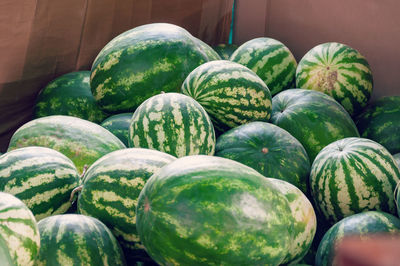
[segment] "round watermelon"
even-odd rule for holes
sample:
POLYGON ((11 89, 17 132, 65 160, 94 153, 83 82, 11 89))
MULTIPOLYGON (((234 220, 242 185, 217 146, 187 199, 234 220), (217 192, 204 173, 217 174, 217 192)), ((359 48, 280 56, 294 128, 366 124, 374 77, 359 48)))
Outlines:
POLYGON ((256 171, 244 165, 228 159, 202 155, 180 158, 165 166, 148 180, 139 197, 137 209, 137 228, 142 242, 150 256, 161 265, 279 265, 286 257, 290 246, 293 240, 293 231, 294 221, 288 201, 283 194, 279 192, 271 182, 256 171))
POLYGON ((99 125, 86 120, 70 116, 55 115, 36 119, 28 122, 19 128, 13 135, 9 144, 8 151, 23 147, 34 146, 41 146, 51 148, 60 152, 72 160, 80 173, 83 171, 84 165, 90 165, 99 158, 110 152, 121 149, 126 148, 124 144, 115 136, 107 130, 99 125))
POLYGON ((246 67, 234 62, 223 60, 219 60, 206 63, 193 70, 187 77, 182 86, 182 92, 198 101, 208 113, 213 121, 216 128, 222 132, 228 129, 253 121, 268 121, 271 113, 271 98, 269 89, 261 79, 252 71, 246 67))
POLYGON ((371 140, 362 138, 346 138, 332 143, 324 148, 315 159, 312 165, 310 177, 310 183, 312 194, 318 208, 325 217, 332 223, 336 222, 343 218, 356 213, 371 210, 379 210, 392 213, 396 213, 396 209, 394 199, 394 192, 396 185, 400 180, 400 171, 391 154, 381 145, 371 140))
POLYGON ((289 89, 274 96, 272 100, 272 111, 271 122, 276 125, 288 131, 293 136, 299 140, 306 150, 309 156, 311 163, 319 151, 327 145, 337 140, 347 137, 359 137, 359 134, 353 121, 349 115, 340 104, 336 102, 333 98, 320 92, 311 90, 297 89, 289 89))
POLYGON ((372 234, 394 234, 397 236, 400 232, 400 220, 392 215, 383 212, 371 211, 361 213, 352 215, 341 220, 331 227, 320 242, 316 256, 315 263, 316 266, 325 266, 338 265, 335 261, 335 249, 336 247, 344 237, 351 236, 362 236, 366 237, 372 234))
POLYGON ((308 187, 308 178, 310 170, 310 162, 307 154, 300 142, 286 131, 272 124, 263 122, 252 122, 232 129, 217 138, 215 155, 237 161, 246 165, 256 170, 264 176, 285 180, 299 188, 305 193, 307 193, 308 187))
MULTIPOLYGON (((32 213, 24 203, 13 195, 4 192, 0 192, 0 235, 4 240, 8 248, 8 251, 13 263, 11 265, 33 266, 40 249, 40 237, 37 223, 32 213)), ((7 250, 1 243, 2 248, 1 249, 6 252, 4 255, 7 259, 7 250)), ((1 266, 7 262, 2 260, 1 260, 1 266)))
POLYGON ((74 164, 66 156, 55 150, 49 148, 32 146, 13 150, 0 157, 0 190, 12 194, 22 200, 33 213, 37 221, 52 215, 65 213, 71 206, 69 199, 72 191, 79 183, 79 174, 74 164))
POLYGON ((230 58, 231 61, 239 63, 247 67, 256 73, 266 84, 270 90, 272 95, 274 95, 283 90, 289 89, 294 87, 295 77, 297 62, 290 50, 285 45, 279 41, 271 38, 263 37, 259 37, 248 41, 237 48, 230 58))
POLYGON ((295 186, 285 181, 272 178, 267 179, 273 183, 278 190, 286 197, 289 203, 292 213, 295 220, 294 225, 294 239, 290 246, 288 254, 283 263, 291 265, 295 264, 301 260, 305 256, 309 249, 315 236, 317 223, 316 216, 313 206, 306 196, 302 192, 302 191, 295 186))
POLYGON ((215 150, 215 132, 211 121, 207 113, 199 103, 190 97, 177 93, 163 93, 150 98, 140 105, 134 113, 131 122, 129 132, 129 147, 146 148, 158 150, 179 157, 198 154, 213 155, 215 150))
POLYGON ((334 42, 330 42, 316 46, 306 53, 299 63, 296 72, 296 86, 299 88, 320 91, 335 98, 352 116, 357 115, 367 103, 372 93, 373 87, 373 79, 370 67, 365 57, 356 50, 346 45, 334 42))
POLYGON ((95 218, 77 214, 64 214, 48 217, 38 222, 38 226, 40 233, 40 238, 41 246, 38 258, 37 265, 126 265, 123 253, 117 241, 109 229, 101 222, 95 218))
POLYGON ((129 128, 131 120, 133 113, 120 113, 122 114, 113 115, 104 120, 100 125, 105 128, 112 133, 117 137, 123 142, 125 146, 128 146, 129 132, 129 128))
POLYGON ((107 154, 95 162, 87 171, 84 178, 83 186, 78 198, 78 211, 82 214, 97 218, 105 224, 113 233, 117 238, 129 260, 139 260, 144 261, 149 260, 140 242, 136 227, 136 207, 139 194, 146 182, 151 176, 159 171, 161 167, 175 160, 176 158, 168 154, 153 150, 136 148, 130 148, 117 151, 107 154))
POLYGON ((235 44, 226 44, 222 43, 213 47, 213 48, 219 55, 223 60, 229 60, 229 59, 234 52, 239 46, 235 44))
POLYGON ((67 115, 77 117, 97 123, 99 123, 105 119, 108 115, 99 108, 91 92, 90 85, 90 71, 79 71, 65 74, 48 83, 41 91, 37 97, 34 109, 34 118, 43 117, 53 115, 67 115))
POLYGON ((161 92, 179 92, 182 83, 187 75, 198 66, 214 58, 209 58, 207 54, 217 54, 213 51, 206 51, 208 46, 201 42, 184 29, 178 26, 166 23, 154 23, 137 27, 121 34, 109 42, 100 52, 93 63, 91 71, 91 89, 95 99, 102 109, 111 112, 132 112, 145 100, 161 92))
POLYGON ((400 152, 400 96, 386 96, 388 97, 383 97, 369 104, 357 118, 356 123, 361 136, 375 141, 379 143, 389 150, 392 154, 400 152))

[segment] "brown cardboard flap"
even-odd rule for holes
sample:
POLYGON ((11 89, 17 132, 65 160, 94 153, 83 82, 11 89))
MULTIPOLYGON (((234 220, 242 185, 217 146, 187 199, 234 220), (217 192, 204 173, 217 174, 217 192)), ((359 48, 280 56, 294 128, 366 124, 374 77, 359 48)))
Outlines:
POLYGON ((74 0, 64 1, 42 0, 1 0, 0 5, 0 151, 4 152, 7 147, 11 134, 24 123, 31 119, 32 108, 37 94, 47 83, 56 77, 71 71, 89 69, 94 59, 103 46, 120 33, 137 26, 148 23, 157 22, 168 22, 184 27, 195 36, 211 44, 215 44, 228 41, 233 0, 172 0, 168 1, 160 0, 74 0))

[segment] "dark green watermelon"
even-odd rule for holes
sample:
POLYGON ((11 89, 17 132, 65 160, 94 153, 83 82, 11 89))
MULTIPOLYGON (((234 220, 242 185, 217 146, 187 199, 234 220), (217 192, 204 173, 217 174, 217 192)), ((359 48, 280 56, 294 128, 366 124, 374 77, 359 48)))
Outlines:
POLYGON ((105 128, 112 133, 117 137, 128 147, 129 132, 129 128, 131 120, 133 113, 120 113, 122 114, 113 115, 104 120, 100 125, 105 128))

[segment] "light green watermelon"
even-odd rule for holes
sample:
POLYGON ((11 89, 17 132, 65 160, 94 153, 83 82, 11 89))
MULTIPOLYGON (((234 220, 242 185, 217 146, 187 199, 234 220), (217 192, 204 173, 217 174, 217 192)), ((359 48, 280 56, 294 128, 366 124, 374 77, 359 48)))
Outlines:
MULTIPOLYGON (((24 203, 13 195, 4 192, 0 192, 0 236, 3 238, 7 245, 9 254, 13 262, 11 265, 20 266, 33 266, 39 253, 40 245, 40 237, 37 223, 32 213, 24 203)), ((7 262, 2 260, 1 265, 5 264, 7 262)), ((6 253, 3 256, 8 257, 6 253)), ((5 249, 3 245, 3 250, 5 249)))
POLYGON ((222 43, 213 47, 214 50, 218 53, 221 58, 221 59, 225 60, 229 60, 229 59, 233 53, 239 46, 235 44, 226 44, 222 43))
POLYGON ((400 180, 400 171, 392 155, 381 145, 371 140, 362 138, 346 138, 334 142, 322 149, 314 161, 312 165, 310 177, 310 185, 313 197, 317 207, 327 220, 333 223, 353 214, 371 210, 378 210, 396 214, 396 208, 394 198, 394 192, 396 185, 400 180))
POLYGON ((279 265, 286 257, 294 235, 293 229, 294 219, 288 202, 284 195, 266 178, 254 170, 244 165, 228 159, 211 156, 197 155, 180 158, 165 166, 148 180, 139 197, 137 209, 137 228, 142 242, 150 256, 160 265, 279 265))
POLYGON ((285 180, 299 188, 306 194, 308 190, 308 179, 311 165, 307 154, 300 142, 285 130, 269 123, 261 122, 252 122, 232 129, 218 137, 216 145, 216 150, 215 155, 237 161, 246 165, 256 170, 264 176, 285 180))
POLYGON ((97 123, 99 123, 105 119, 108 115, 99 108, 91 92, 90 85, 90 71, 78 71, 65 74, 51 81, 42 89, 37 98, 34 109, 34 118, 43 117, 53 115, 67 115, 77 117, 97 123))
POLYGON ((136 207, 139 194, 146 182, 151 176, 159 171, 161 167, 175 160, 176 158, 168 154, 153 150, 136 148, 130 148, 116 151, 108 154, 96 161, 87 171, 84 178, 83 186, 78 198, 78 211, 82 214, 97 218, 110 228, 118 240, 124 250, 127 259, 132 260, 148 261, 149 259, 140 242, 136 227, 136 207))
POLYGON ((66 156, 55 150, 49 148, 32 146, 13 150, 0 157, 0 190, 11 194, 22 200, 33 213, 37 221, 52 215, 65 213, 71 206, 69 199, 72 191, 79 183, 79 174, 74 164, 66 156))
POLYGON ((146 148, 158 150, 172 155, 176 157, 180 157, 199 154, 213 155, 215 150, 215 132, 211 121, 207 113, 199 103, 190 97, 177 93, 163 93, 150 98, 140 105, 133 114, 129 131, 129 147, 146 148))
POLYGON ((86 120, 70 116, 59 116, 55 115, 36 119, 28 122, 19 128, 13 135, 9 144, 8 151, 29 146, 41 146, 51 148, 60 152, 72 160, 80 173, 83 171, 84 165, 90 165, 99 158, 110 152, 121 149, 126 148, 124 144, 115 136, 107 130, 99 125, 86 120))
POLYGON ((299 140, 308 153, 311 163, 321 149, 329 144, 337 140, 347 137, 359 137, 359 134, 354 123, 349 115, 342 106, 331 97, 320 92, 311 90, 297 89, 289 89, 274 96, 272 100, 272 111, 271 122, 276 125, 288 131, 293 136, 299 140))
POLYGON ((294 87, 297 62, 290 50, 284 44, 277 40, 265 37, 261 37, 250 40, 239 46, 231 56, 229 60, 239 63, 247 67, 256 73, 266 84, 270 90, 272 96, 283 90, 289 89, 294 87))
POLYGON ((358 114, 367 103, 372 93, 373 87, 373 76, 369 65, 365 57, 356 50, 344 44, 334 42, 331 42, 318 45, 306 53, 299 63, 296 72, 296 86, 299 88, 320 91, 331 96, 336 100, 353 116, 358 114))
POLYGON ((188 74, 198 66, 208 61, 216 59, 217 54, 207 45, 191 35, 188 31, 178 26, 166 23, 154 23, 137 27, 121 34, 109 42, 100 52, 94 61, 91 71, 91 89, 95 99, 103 110, 116 113, 132 112, 145 100, 161 92, 179 92, 182 83, 188 74))
POLYGON ((388 96, 386 97, 382 97, 368 105, 356 119, 356 124, 361 136, 375 141, 381 144, 393 154, 400 152, 400 96, 388 96))
POLYGON ((400 233, 400 220, 392 215, 383 212, 371 211, 361 213, 352 215, 341 220, 331 227, 320 242, 316 256, 315 263, 316 266, 329 266, 338 265, 335 261, 335 248, 338 243, 340 243, 340 240, 347 236, 357 236, 366 237, 371 234, 392 234, 396 236, 400 233))
POLYGON ((210 116, 214 123, 214 125, 220 132, 253 121, 263 121, 268 122, 271 114, 271 98, 269 89, 261 79, 252 71, 246 67, 234 62, 223 60, 219 60, 206 63, 200 66, 191 72, 185 80, 182 86, 182 92, 199 102, 204 108, 210 116))
POLYGON ((126 265, 123 253, 117 241, 109 229, 101 222, 95 218, 78 214, 64 214, 48 217, 38 222, 38 226, 40 233, 41 248, 36 266, 46 265, 126 265))
POLYGON ((126 146, 128 146, 129 132, 129 128, 131 120, 133 113, 120 113, 122 114, 113 115, 104 120, 100 125, 108 130, 120 139, 125 145, 126 146))

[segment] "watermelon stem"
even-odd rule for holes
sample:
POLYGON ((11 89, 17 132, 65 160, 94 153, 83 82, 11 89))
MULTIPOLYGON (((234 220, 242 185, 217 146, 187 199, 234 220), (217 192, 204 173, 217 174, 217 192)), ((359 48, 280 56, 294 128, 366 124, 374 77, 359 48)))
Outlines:
POLYGON ((82 173, 80 177, 80 179, 83 179, 85 174, 86 174, 88 167, 88 166, 86 163, 83 167, 82 173))
POLYGON ((75 194, 81 191, 83 187, 83 185, 81 185, 79 186, 74 189, 73 190, 71 193, 69 201, 71 202, 71 205, 74 204, 75 200, 75 194))

